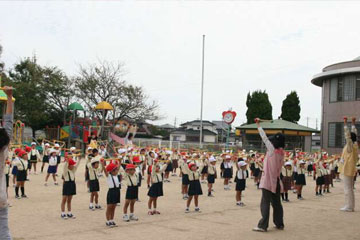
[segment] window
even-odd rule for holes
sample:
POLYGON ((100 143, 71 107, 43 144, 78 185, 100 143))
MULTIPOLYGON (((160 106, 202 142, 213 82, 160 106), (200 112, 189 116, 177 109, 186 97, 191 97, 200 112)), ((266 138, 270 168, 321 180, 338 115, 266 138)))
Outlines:
MULTIPOLYGON (((337 100, 337 79, 335 78, 336 79, 331 79, 330 82, 330 102, 336 102, 337 100)), ((360 85, 360 80, 359 82, 359 87, 360 85)))
MULTIPOLYGON (((345 144, 344 128, 344 124, 342 123, 329 123, 328 134, 328 147, 333 148, 342 148, 345 144)), ((360 133, 360 123, 356 123, 355 126, 357 130, 358 133, 360 133)), ((352 124, 348 123, 348 128, 351 129, 351 125, 352 124)))
POLYGON ((356 100, 360 100, 360 75, 357 75, 356 78, 356 100))
POLYGON ((344 77, 343 84, 343 100, 346 101, 353 101, 355 100, 356 82, 356 76, 352 75, 348 75, 344 77))
POLYGON ((343 101, 343 78, 339 78, 337 82, 337 101, 343 101))

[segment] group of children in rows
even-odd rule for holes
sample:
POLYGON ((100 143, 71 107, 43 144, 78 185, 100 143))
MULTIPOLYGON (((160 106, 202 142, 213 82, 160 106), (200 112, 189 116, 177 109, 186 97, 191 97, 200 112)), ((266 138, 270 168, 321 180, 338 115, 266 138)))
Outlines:
MULTIPOLYGON (((250 177, 254 179, 254 183, 258 188, 261 177, 263 165, 263 156, 252 151, 248 153, 234 154, 228 151, 218 155, 200 153, 171 151, 163 149, 155 150, 145 148, 141 149, 136 149, 132 147, 115 149, 115 153, 109 158, 106 145, 102 145, 97 148, 89 147, 85 155, 85 178, 90 196, 89 210, 103 209, 99 203, 99 194, 100 188, 99 177, 105 175, 108 188, 107 194, 106 221, 106 226, 111 227, 117 226, 114 220, 116 206, 120 203, 120 191, 122 183, 127 187, 123 212, 123 220, 126 222, 139 220, 134 213, 135 204, 139 199, 139 188, 145 176, 148 189, 148 215, 160 214, 157 208, 157 199, 164 195, 163 188, 163 182, 170 182, 169 175, 175 176, 178 167, 180 171, 180 176, 182 181, 181 192, 186 203, 185 213, 190 212, 190 204, 194 199, 195 212, 200 212, 199 203, 199 196, 203 194, 201 183, 207 183, 207 197, 213 197, 213 186, 218 176, 216 165, 220 161, 220 175, 223 179, 224 190, 230 190, 230 184, 234 176, 236 205, 241 206, 245 205, 242 201, 242 193, 246 187, 246 179, 250 177), (234 166, 237 170, 233 173, 234 166)), ((292 190, 297 193, 298 199, 302 200, 302 189, 306 184, 306 174, 316 176, 316 195, 321 197, 323 193, 329 193, 329 186, 333 184, 334 178, 338 176, 337 169, 338 158, 326 159, 325 154, 320 157, 314 155, 308 156, 299 152, 288 156, 281 173, 281 178, 284 188, 282 198, 285 203, 289 201, 288 192, 292 190), (316 159, 314 162, 307 158, 316 159)), ((61 147, 57 144, 42 144, 42 156, 36 148, 36 143, 32 143, 31 147, 15 148, 9 155, 9 159, 6 166, 7 186, 9 185, 10 165, 12 165, 14 178, 16 198, 26 198, 24 186, 31 164, 36 175, 36 162, 42 161, 41 173, 47 163, 48 167, 45 182, 45 187, 51 174, 54 184, 58 186, 57 177, 58 166, 61 162, 61 147), (21 189, 21 197, 18 193, 21 189)), ((80 153, 72 146, 65 154, 62 174, 63 186, 61 208, 61 215, 63 219, 75 218, 71 211, 71 201, 76 192, 75 174, 81 161, 80 153)))

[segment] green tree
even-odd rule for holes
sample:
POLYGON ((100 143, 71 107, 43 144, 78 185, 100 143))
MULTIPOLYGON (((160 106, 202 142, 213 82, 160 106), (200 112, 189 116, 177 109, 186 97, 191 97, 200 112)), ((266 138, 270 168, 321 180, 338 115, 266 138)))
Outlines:
POLYGON ((35 57, 31 58, 26 58, 15 64, 14 69, 10 70, 9 75, 9 83, 17 89, 14 92, 14 96, 16 100, 15 107, 15 118, 25 122, 26 125, 32 128, 33 133, 33 137, 35 137, 35 131, 42 129, 46 126, 49 121, 49 116, 48 107, 46 103, 46 95, 43 90, 42 86, 42 82, 44 79, 43 73, 41 68, 36 62, 36 58, 35 57))
POLYGON ((258 117, 258 118, 272 120, 272 106, 269 100, 268 94, 264 91, 258 90, 251 93, 249 92, 247 96, 246 104, 247 108, 248 108, 246 113, 247 119, 247 123, 249 124, 254 123, 254 119, 258 117))
POLYGON ((300 101, 296 91, 293 91, 289 94, 288 94, 282 104, 282 112, 281 117, 282 119, 296 123, 299 121, 300 117, 300 113, 301 109, 300 105, 300 101))

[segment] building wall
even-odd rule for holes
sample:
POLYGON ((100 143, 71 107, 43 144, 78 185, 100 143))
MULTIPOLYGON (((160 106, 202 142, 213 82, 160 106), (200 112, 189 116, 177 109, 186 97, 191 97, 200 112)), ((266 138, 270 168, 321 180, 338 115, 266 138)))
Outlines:
POLYGON ((304 139, 305 137, 304 142, 304 151, 307 152, 311 152, 312 142, 312 136, 305 136, 304 139))
POLYGON ((328 141, 329 137, 329 123, 339 122, 339 123, 343 122, 343 116, 350 116, 360 117, 360 101, 354 101, 334 102, 330 103, 330 80, 328 79, 323 81, 322 108, 322 129, 321 138, 322 148, 326 149, 330 154, 334 154, 342 152, 342 148, 335 148, 329 147, 328 141))
POLYGON ((204 135, 204 139, 203 137, 204 142, 209 143, 215 143, 216 141, 217 136, 209 135, 204 135))
POLYGON ((186 141, 186 137, 185 134, 170 134, 170 140, 173 141, 186 141))

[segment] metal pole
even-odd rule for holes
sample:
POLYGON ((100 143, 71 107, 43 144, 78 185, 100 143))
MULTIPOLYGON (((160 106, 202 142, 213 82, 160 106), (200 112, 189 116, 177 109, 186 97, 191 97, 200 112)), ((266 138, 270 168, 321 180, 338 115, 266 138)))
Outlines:
POLYGON ((227 136, 226 141, 226 149, 230 148, 229 147, 229 143, 230 131, 230 124, 228 124, 227 136))
POLYGON ((205 47, 205 35, 203 35, 203 40, 202 57, 202 74, 201 91, 201 103, 200 120, 200 148, 202 148, 203 129, 203 97, 204 79, 204 65, 205 47))

